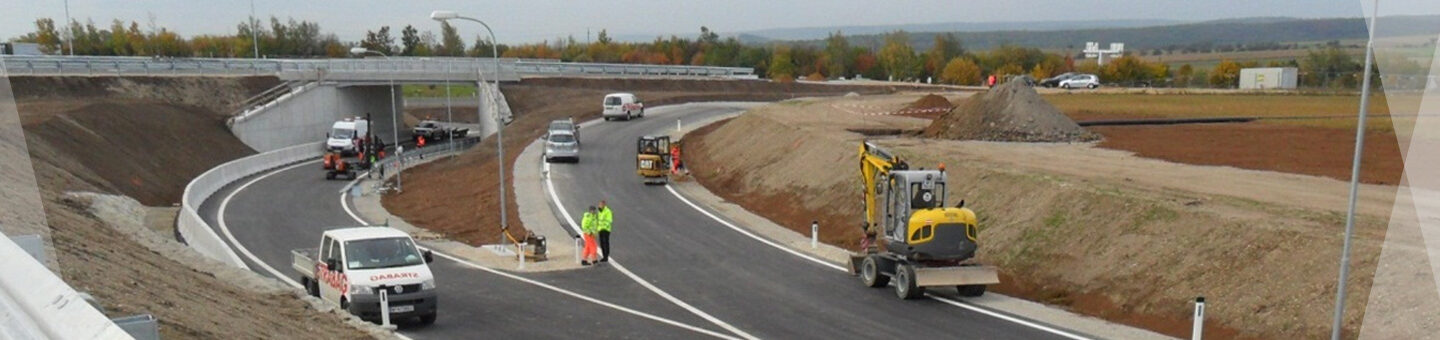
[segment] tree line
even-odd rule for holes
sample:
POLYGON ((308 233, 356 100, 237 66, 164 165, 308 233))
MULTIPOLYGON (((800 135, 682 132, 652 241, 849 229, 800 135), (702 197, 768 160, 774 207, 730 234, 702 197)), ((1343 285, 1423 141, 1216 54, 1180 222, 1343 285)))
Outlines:
MULTIPOLYGON (((926 34, 933 39, 924 50, 914 49, 911 34, 902 30, 884 34, 880 45, 855 44, 841 32, 830 33, 822 44, 796 43, 745 44, 733 37, 722 39, 718 33, 703 25, 697 38, 658 37, 648 42, 616 42, 602 29, 594 41, 582 42, 570 37, 516 45, 498 44, 477 36, 468 46, 456 28, 442 21, 439 35, 407 25, 399 30, 398 38, 388 25, 367 32, 359 42, 340 41, 333 33, 324 33, 316 22, 270 17, 267 24, 240 22, 234 34, 198 35, 187 38, 151 22, 143 28, 136 22, 113 21, 108 27, 74 21, 62 28, 49 18, 37 19, 35 31, 11 40, 38 43, 42 52, 52 54, 71 54, 66 37, 73 37, 74 55, 244 58, 255 56, 294 58, 346 57, 355 45, 393 56, 491 57, 496 49, 501 57, 548 59, 578 62, 628 63, 746 67, 754 68, 757 74, 777 81, 867 78, 884 80, 929 82, 962 85, 979 85, 992 74, 1002 81, 1022 75, 1039 80, 1066 72, 1098 74, 1103 82, 1125 85, 1192 87, 1236 87, 1240 68, 1261 66, 1258 62, 1222 61, 1209 70, 1199 70, 1187 64, 1175 68, 1128 54, 1110 60, 1104 65, 1072 55, 1045 52, 1040 49, 1004 44, 983 52, 967 49, 957 35, 948 33, 926 34)), ((1311 50, 1304 59, 1267 63, 1271 67, 1299 67, 1304 86, 1352 88, 1358 83, 1360 63, 1334 43, 1322 48, 1311 50)))

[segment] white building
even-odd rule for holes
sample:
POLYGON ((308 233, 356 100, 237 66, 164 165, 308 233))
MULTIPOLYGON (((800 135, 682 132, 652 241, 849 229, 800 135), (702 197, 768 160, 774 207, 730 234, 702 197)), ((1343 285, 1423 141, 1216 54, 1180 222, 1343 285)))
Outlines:
POLYGON ((1298 69, 1291 67, 1274 67, 1272 68, 1245 68, 1240 71, 1239 89, 1294 89, 1297 87, 1298 69))

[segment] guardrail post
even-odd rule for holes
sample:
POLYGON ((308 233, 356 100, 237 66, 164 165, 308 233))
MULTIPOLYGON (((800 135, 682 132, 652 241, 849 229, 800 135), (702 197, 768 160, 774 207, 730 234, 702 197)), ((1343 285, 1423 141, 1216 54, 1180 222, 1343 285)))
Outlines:
POLYGON ((576 237, 572 240, 574 240, 575 246, 574 250, 575 255, 576 263, 580 263, 584 261, 581 256, 582 250, 583 252, 582 246, 582 242, 580 237, 576 237))
POLYGON ((380 305, 382 320, 381 326, 388 328, 393 327, 390 322, 390 314, 388 296, 388 289, 382 286, 380 290, 380 305))
POLYGON ((527 243, 522 241, 519 245, 519 248, 517 252, 518 266, 518 270, 525 270, 525 250, 527 246, 527 243))

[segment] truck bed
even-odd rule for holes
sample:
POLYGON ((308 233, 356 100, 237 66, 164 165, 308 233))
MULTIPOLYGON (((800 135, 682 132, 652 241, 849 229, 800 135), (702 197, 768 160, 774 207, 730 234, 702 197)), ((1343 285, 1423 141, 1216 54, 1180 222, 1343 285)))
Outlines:
POLYGON ((315 259, 318 253, 318 248, 307 248, 301 249, 292 250, 292 268, 298 272, 304 277, 315 278, 315 267, 317 263, 315 259))

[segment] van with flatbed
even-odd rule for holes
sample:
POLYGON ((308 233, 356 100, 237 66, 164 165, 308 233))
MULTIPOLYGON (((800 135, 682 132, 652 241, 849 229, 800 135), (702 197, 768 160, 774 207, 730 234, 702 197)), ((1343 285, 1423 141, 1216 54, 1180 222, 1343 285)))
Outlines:
POLYGON ((345 310, 367 321, 378 321, 382 319, 381 293, 387 298, 390 320, 415 317, 423 324, 433 324, 437 315, 438 295, 435 279, 427 264, 434 260, 429 250, 422 251, 408 234, 393 228, 368 226, 326 230, 323 234, 319 248, 292 250, 292 268, 300 274, 300 281, 308 293, 345 310))

